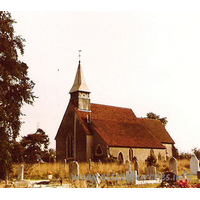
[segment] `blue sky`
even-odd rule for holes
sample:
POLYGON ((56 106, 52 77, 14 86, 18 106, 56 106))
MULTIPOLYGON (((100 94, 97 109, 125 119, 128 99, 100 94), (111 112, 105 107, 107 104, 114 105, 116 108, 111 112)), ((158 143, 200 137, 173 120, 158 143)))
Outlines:
POLYGON ((38 127, 42 128, 49 136, 51 142, 50 147, 55 148, 55 136, 69 101, 69 92, 73 83, 78 64, 78 49, 82 49, 81 62, 87 85, 91 91, 91 102, 96 103, 131 108, 137 117, 145 117, 147 112, 153 112, 163 117, 167 117, 168 121, 166 128, 176 143, 176 147, 181 151, 189 151, 195 147, 200 148, 199 104, 200 100, 199 94, 200 36, 200 12, 164 12, 144 11, 86 12, 81 11, 49 12, 13 11, 12 16, 17 22, 15 29, 17 35, 22 35, 26 40, 25 55, 19 58, 29 66, 29 76, 36 84, 34 91, 38 98, 33 106, 24 106, 23 111, 27 116, 22 118, 24 122, 20 134, 24 135, 35 132, 38 127))

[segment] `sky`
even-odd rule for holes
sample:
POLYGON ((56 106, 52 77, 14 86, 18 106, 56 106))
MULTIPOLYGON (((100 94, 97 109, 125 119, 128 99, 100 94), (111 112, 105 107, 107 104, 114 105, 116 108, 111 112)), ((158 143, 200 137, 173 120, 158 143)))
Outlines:
POLYGON ((14 26, 17 35, 21 35, 25 40, 25 55, 18 58, 29 66, 29 76, 35 83, 34 94, 39 97, 35 101, 34 106, 26 105, 21 110, 27 115, 22 118, 23 124, 20 132, 21 136, 36 132, 37 128, 42 128, 50 137, 50 148, 55 148, 55 137, 70 98, 69 92, 73 84, 78 64, 78 49, 82 50, 81 59, 82 67, 87 86, 91 91, 91 102, 96 103, 131 108, 137 117, 145 117, 148 112, 153 112, 163 117, 167 117, 168 122, 166 129, 174 140, 179 151, 190 152, 192 148, 200 148, 200 128, 199 124, 200 102, 199 90, 200 82, 199 76, 200 56, 200 12, 168 11, 161 12, 155 11, 66 11, 11 11, 12 18, 18 22, 14 26))

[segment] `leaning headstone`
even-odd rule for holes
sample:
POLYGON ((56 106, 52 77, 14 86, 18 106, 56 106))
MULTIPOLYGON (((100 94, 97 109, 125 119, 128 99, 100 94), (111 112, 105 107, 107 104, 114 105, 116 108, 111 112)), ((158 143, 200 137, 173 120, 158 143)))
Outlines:
POLYGON ((20 181, 24 179, 24 165, 20 165, 18 169, 18 176, 17 180, 20 181))
POLYGON ((137 171, 137 175, 139 175, 139 164, 137 160, 135 160, 134 165, 134 170, 137 171))
POLYGON ((156 178, 156 167, 152 166, 147 166, 145 169, 145 175, 146 179, 153 180, 157 179, 156 178))
POLYGON ((71 179, 73 175, 74 178, 75 176, 79 176, 79 165, 77 161, 72 161, 74 162, 70 162, 69 165, 69 175, 71 179))
POLYGON ((178 174, 177 160, 173 157, 171 159, 170 157, 169 164, 169 171, 171 172, 175 172, 173 173, 178 174))
POLYGON ((195 155, 192 155, 191 159, 190 160, 190 174, 193 175, 197 175, 197 171, 199 171, 199 161, 195 155))

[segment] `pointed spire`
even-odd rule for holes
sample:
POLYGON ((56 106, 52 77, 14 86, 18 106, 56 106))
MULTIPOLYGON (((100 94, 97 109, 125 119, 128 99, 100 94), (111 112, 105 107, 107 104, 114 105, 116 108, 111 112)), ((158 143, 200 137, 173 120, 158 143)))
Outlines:
POLYGON ((79 63, 78 68, 76 73, 76 77, 75 78, 74 83, 69 93, 71 94, 72 93, 77 91, 81 91, 90 93, 90 91, 86 84, 82 69, 81 65, 81 61, 79 59, 79 63))

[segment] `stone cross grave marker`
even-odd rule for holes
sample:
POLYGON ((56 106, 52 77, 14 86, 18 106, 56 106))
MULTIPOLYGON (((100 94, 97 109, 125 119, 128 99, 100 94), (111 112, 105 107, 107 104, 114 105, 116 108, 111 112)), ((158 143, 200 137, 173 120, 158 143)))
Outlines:
POLYGON ((199 161, 195 155, 192 155, 191 159, 190 160, 190 174, 193 175, 197 175, 197 171, 199 171, 199 161))
POLYGON ((74 162, 70 162, 69 165, 69 177, 72 178, 72 176, 79 176, 79 165, 77 161, 72 161, 74 162))
POLYGON ((170 157, 169 164, 169 171, 171 172, 175 172, 173 173, 178 174, 177 160, 173 157, 171 159, 170 157))
POLYGON ((24 165, 20 165, 18 169, 18 176, 17 180, 20 181, 24 179, 24 165))

